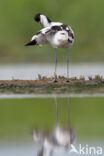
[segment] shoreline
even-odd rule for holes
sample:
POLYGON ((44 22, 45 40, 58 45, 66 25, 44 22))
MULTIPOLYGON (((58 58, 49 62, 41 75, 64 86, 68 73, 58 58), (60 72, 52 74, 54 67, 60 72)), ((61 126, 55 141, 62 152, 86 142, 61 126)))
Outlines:
POLYGON ((94 78, 89 77, 89 79, 87 80, 83 78, 85 77, 75 78, 77 77, 72 78, 71 77, 67 83, 67 79, 64 77, 58 77, 58 81, 56 82, 54 82, 54 78, 52 77, 53 78, 41 77, 41 76, 36 80, 0 80, 0 94, 33 94, 37 95, 42 94, 77 94, 103 94, 104 92, 104 80, 102 77, 98 76, 97 76, 94 78))

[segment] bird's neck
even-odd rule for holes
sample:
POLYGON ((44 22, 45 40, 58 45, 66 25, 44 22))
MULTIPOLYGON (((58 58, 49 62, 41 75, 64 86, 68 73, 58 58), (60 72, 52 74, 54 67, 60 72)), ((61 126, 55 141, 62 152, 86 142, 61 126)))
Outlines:
POLYGON ((41 19, 40 22, 43 27, 48 27, 50 23, 49 23, 48 19, 45 15, 41 15, 41 19))

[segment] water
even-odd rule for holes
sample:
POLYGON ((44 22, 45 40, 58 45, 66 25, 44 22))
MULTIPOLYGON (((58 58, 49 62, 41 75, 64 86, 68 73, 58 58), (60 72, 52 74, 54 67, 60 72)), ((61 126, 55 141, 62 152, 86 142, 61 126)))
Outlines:
MULTIPOLYGON (((17 143, 6 143, 4 144, 0 143, 0 156, 25 156, 23 155, 28 156, 37 156, 37 154, 40 148, 40 146, 33 143, 34 142, 23 143, 19 142, 17 143)), ((92 156, 102 155, 103 156, 104 154, 103 155, 104 149, 104 142, 98 142, 98 140, 96 144, 96 142, 90 142, 84 143, 86 142, 81 142, 74 147, 79 151, 77 152, 81 152, 78 154, 74 153, 76 152, 70 153, 66 152, 64 149, 60 148, 55 149, 53 155, 56 156, 58 155, 63 156, 70 156, 68 155, 74 156, 79 155, 83 156, 83 155, 87 156, 91 155, 92 156), (102 150, 102 154, 96 154, 99 152, 99 148, 100 146, 102 150), (83 149, 84 148, 86 148, 82 151, 80 151, 81 145, 83 149), (91 148, 93 147, 94 150, 90 151, 90 147, 91 148)))
MULTIPOLYGON (((104 126, 103 122, 104 114, 104 98, 102 97, 79 97, 60 97, 56 95, 52 95, 51 97, 23 98, 6 98, 0 99, 0 156, 36 156, 38 151, 42 147, 37 143, 33 141, 32 133, 32 129, 38 128, 40 131, 44 129, 45 130, 49 129, 49 132, 53 129, 56 124, 56 104, 59 104, 60 122, 61 126, 64 127, 68 124, 69 126, 68 119, 71 120, 70 121, 70 125, 74 128, 76 135, 75 143, 74 144, 76 149, 79 151, 79 147, 80 143, 81 145, 86 148, 84 150, 85 154, 79 154, 82 155, 98 155, 93 153, 89 154, 90 147, 92 146, 95 148, 95 152, 97 153, 99 145, 103 150, 104 153, 104 126), (69 111, 67 108, 68 104, 69 106, 69 111), (68 118, 68 114, 69 114, 69 118, 68 118), (88 154, 86 154, 87 152, 88 150, 88 154)), ((75 153, 68 154, 63 148, 59 148, 55 150, 53 154, 54 156, 59 155, 61 156, 76 155, 75 153)), ((103 153, 99 155, 102 155, 104 155, 103 153)))
MULTIPOLYGON (((25 156, 23 155, 28 156, 36 156, 38 152, 39 148, 39 146, 35 145, 31 142, 27 144, 26 143, 20 144, 22 143, 8 144, 4 145, 0 145, 0 156, 25 156)), ((56 150, 55 149, 54 156, 57 155, 64 155, 64 156, 68 154, 63 150, 61 148, 56 150)))
MULTIPOLYGON (((54 98, 56 95, 56 94, 0 94, 0 99, 28 99, 32 98, 30 99, 39 98, 43 98, 41 99, 48 98, 54 98)), ((94 93, 95 94, 85 93, 80 93, 82 94, 78 93, 80 94, 76 93, 78 94, 72 93, 68 94, 58 94, 57 93, 57 98, 68 98, 70 95, 70 98, 84 98, 89 97, 87 98, 101 97, 99 98, 104 97, 104 93, 99 93, 101 94, 97 93, 96 94, 94 93)))
MULTIPOLYGON (((54 70, 54 65, 50 64, 19 64, 16 65, 12 64, 10 65, 0 66, 0 80, 4 80, 19 79, 27 79, 32 80, 37 78, 38 76, 38 74, 40 74, 44 76, 53 76, 54 70)), ((102 75, 104 78, 104 64, 71 64, 70 67, 69 74, 70 72, 70 77, 76 77, 85 76, 86 80, 87 79, 89 75, 90 76, 94 77, 96 75, 102 75)), ((59 65, 58 68, 58 75, 62 75, 66 76, 66 65, 59 65)))
POLYGON ((19 142, 21 143, 6 143, 4 144, 0 143, 0 156, 35 156, 36 154, 36 149, 33 147, 35 147, 34 144, 30 143, 25 144, 27 143, 23 143, 19 142))

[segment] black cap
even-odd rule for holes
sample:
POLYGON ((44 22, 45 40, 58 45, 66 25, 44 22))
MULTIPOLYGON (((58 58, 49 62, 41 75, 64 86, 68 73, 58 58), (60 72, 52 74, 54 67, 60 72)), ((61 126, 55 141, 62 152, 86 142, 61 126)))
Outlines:
POLYGON ((37 13, 34 18, 34 19, 36 22, 40 22, 40 17, 41 13, 37 13))
MULTIPOLYGON (((45 15, 41 13, 37 13, 34 18, 34 19, 36 22, 40 22, 40 15, 44 15, 45 17, 45 15)), ((50 24, 51 20, 46 16, 47 19, 50 24)))

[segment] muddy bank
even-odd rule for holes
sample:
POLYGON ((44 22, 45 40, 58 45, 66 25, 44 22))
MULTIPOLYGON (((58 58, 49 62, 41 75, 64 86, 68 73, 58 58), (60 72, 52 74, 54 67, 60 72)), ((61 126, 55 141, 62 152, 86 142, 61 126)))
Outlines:
POLYGON ((84 77, 80 77, 78 80, 76 77, 72 78, 71 77, 67 83, 67 79, 63 77, 58 77, 58 81, 56 82, 54 82, 54 78, 49 78, 38 76, 40 77, 36 80, 0 80, 0 93, 4 93, 9 94, 13 93, 20 94, 47 94, 55 93, 59 94, 64 93, 62 94, 67 93, 67 94, 70 93, 104 93, 104 79, 102 77, 98 76, 92 79, 90 76, 88 80, 83 79, 85 78, 84 77))

